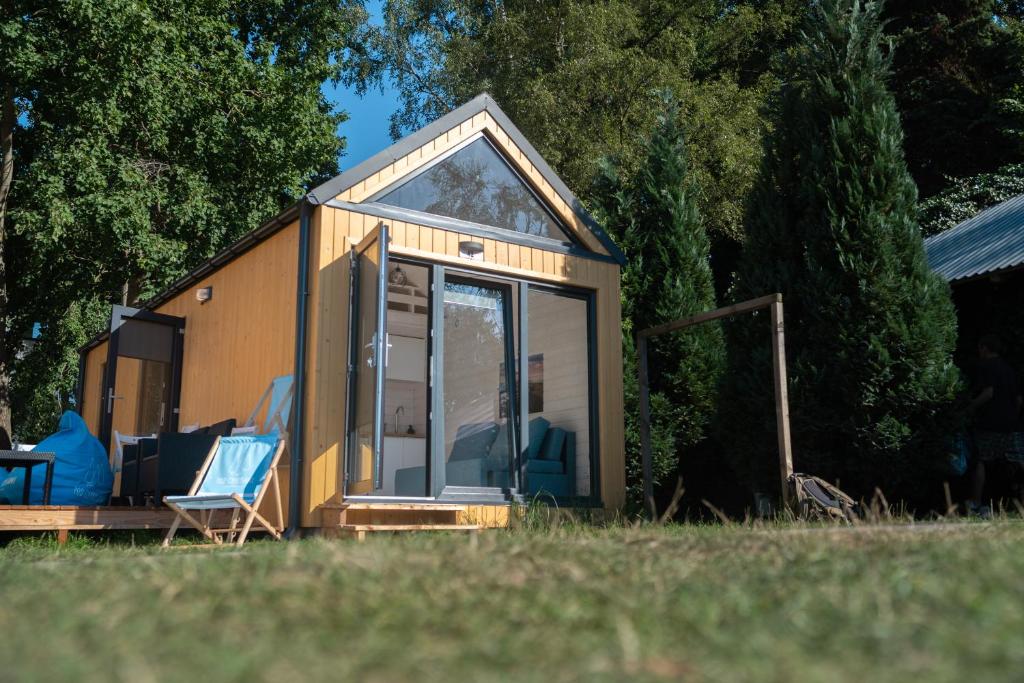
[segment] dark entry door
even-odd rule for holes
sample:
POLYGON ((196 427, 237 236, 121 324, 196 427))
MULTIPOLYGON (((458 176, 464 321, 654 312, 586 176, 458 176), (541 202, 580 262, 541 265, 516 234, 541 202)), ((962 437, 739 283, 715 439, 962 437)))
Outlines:
POLYGON ((101 407, 100 440, 112 452, 113 431, 129 434, 146 434, 177 430, 185 319, 122 306, 114 306, 111 317, 107 359, 103 382, 103 403, 101 407))

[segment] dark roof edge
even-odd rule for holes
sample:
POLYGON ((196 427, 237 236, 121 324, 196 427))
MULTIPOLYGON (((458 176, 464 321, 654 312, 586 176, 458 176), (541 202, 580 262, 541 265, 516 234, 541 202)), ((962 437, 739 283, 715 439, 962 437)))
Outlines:
POLYGON ((315 188, 307 194, 312 204, 324 204, 345 190, 407 155, 452 128, 484 111, 488 112, 505 131, 562 199, 593 234, 619 265, 624 265, 626 260, 624 254, 561 179, 508 117, 489 94, 483 93, 417 131, 403 138, 381 152, 315 188))
POLYGON ((935 272, 941 277, 951 286, 969 283, 992 278, 994 276, 1000 276, 1020 271, 1024 271, 1024 261, 1021 261, 994 269, 965 275, 958 276, 952 279, 948 279, 941 273, 935 272))
MULTIPOLYGON (((272 218, 226 247, 194 269, 174 282, 159 293, 137 306, 142 310, 152 310, 179 295, 207 276, 264 241, 298 219, 303 198, 289 206, 272 218)), ((109 331, 103 331, 93 337, 78 349, 80 353, 88 351, 103 342, 109 335, 109 331)))

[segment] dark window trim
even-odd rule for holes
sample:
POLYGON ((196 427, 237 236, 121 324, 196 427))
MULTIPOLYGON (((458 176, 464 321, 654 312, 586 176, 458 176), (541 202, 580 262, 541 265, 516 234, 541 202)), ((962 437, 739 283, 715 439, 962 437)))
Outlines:
MULTIPOLYGON (((430 370, 427 403, 431 409, 427 421, 427 482, 430 495, 421 497, 345 495, 345 500, 386 505, 404 503, 442 504, 456 502, 472 505, 506 505, 529 503, 522 499, 521 488, 447 486, 439 487, 434 475, 443 467, 444 452, 443 429, 437 429, 434 420, 443 420, 443 371, 439 358, 443 358, 443 338, 434 331, 443 317, 443 295, 438 292, 448 272, 473 280, 481 276, 509 287, 519 287, 519 341, 520 365, 523 358, 528 358, 528 293, 532 289, 587 302, 588 397, 590 404, 590 495, 553 499, 558 506, 597 509, 604 507, 601 494, 600 423, 598 373, 597 290, 569 285, 559 285, 488 270, 486 263, 449 265, 423 258, 396 255, 388 260, 427 268, 430 272, 429 359, 430 370), (496 500, 495 496, 503 496, 505 501, 496 500)), ((522 454, 527 449, 528 413, 524 421, 520 413, 518 429, 511 427, 517 437, 514 482, 521 487, 522 454)), ((528 399, 522 383, 529 381, 528 369, 520 372, 520 382, 510 399, 521 403, 517 413, 523 412, 522 404, 528 399)), ((348 485, 349 462, 346 458, 344 488, 348 485)), ((349 432, 350 424, 346 415, 345 434, 349 432)), ((538 498, 545 503, 553 497, 538 498)), ((513 315, 510 304, 507 316, 513 315)))
MULTIPOLYGON (((513 299, 518 293, 516 281, 505 278, 494 278, 490 281, 481 280, 482 273, 464 273, 455 268, 440 266, 440 277, 438 289, 433 293, 440 304, 440 313, 443 317, 443 288, 449 282, 471 286, 488 286, 500 291, 505 298, 502 316, 506 331, 504 346, 505 383, 509 393, 508 404, 508 424, 509 452, 511 456, 509 464, 510 488, 490 487, 470 487, 448 486, 445 475, 434 481, 434 489, 438 488, 437 481, 441 483, 439 498, 460 494, 465 489, 472 488, 474 493, 490 493, 513 496, 518 490, 518 478, 515 465, 521 436, 516 431, 518 408, 516 404, 518 389, 515 385, 515 365, 514 360, 515 348, 513 310, 513 299)), ((433 413, 431 421, 439 435, 435 446, 439 446, 438 472, 445 472, 442 466, 444 462, 444 414, 443 400, 438 402, 442 410, 433 413)), ((443 330, 438 335, 438 359, 443 359, 445 340, 443 330)), ((443 366, 440 362, 434 376, 444 378, 443 366)))
POLYGON ((439 216, 380 204, 359 204, 338 200, 331 200, 323 205, 328 207, 372 216, 378 218, 402 221, 433 228, 441 229, 518 245, 531 247, 591 260, 618 265, 618 261, 610 256, 590 251, 583 247, 545 238, 439 216))
POLYGON ((486 130, 481 130, 443 153, 409 175, 402 176, 362 201, 362 203, 386 206, 420 215, 437 217, 484 227, 506 233, 525 235, 567 246, 581 246, 580 241, 573 235, 573 231, 556 214, 529 181, 509 161, 486 130), (527 190, 548 217, 563 234, 568 241, 535 235, 493 225, 479 224, 461 219, 403 207, 379 201, 381 198, 418 178, 481 139, 482 139, 497 156, 500 161, 527 190))

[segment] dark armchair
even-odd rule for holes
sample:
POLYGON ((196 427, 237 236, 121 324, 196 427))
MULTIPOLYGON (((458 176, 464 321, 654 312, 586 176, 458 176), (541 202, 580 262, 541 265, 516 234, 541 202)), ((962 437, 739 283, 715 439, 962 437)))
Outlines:
POLYGON ((139 470, 138 498, 150 496, 155 504, 160 505, 165 495, 179 495, 187 493, 212 446, 218 436, 229 436, 236 423, 236 419, 229 419, 189 433, 177 433, 167 432, 159 434, 154 452, 141 458, 139 470))

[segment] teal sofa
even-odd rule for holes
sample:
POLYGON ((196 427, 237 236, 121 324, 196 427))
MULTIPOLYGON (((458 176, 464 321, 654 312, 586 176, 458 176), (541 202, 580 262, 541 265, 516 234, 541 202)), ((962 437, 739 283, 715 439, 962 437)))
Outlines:
MULTIPOLYGON (((462 425, 457 431, 451 454, 446 464, 446 484, 452 486, 484 486, 502 488, 509 488, 509 449, 506 426, 487 422, 462 425)), ((575 433, 551 426, 549 420, 539 417, 529 421, 530 445, 523 460, 524 492, 529 497, 551 496, 565 498, 575 496, 576 451, 575 433)), ((395 478, 395 496, 422 496, 426 494, 426 467, 418 466, 396 470, 395 478)))

